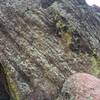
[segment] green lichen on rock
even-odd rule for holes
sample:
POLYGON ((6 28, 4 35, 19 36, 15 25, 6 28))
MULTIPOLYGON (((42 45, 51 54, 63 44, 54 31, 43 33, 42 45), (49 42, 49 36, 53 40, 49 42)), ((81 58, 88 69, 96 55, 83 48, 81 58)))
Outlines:
POLYGON ((69 33, 73 33, 75 31, 74 26, 73 28, 71 24, 70 26, 70 24, 65 22, 64 18, 57 13, 56 13, 53 19, 53 22, 55 22, 57 30, 58 28, 60 32, 61 31, 63 33, 68 32, 69 33))
POLYGON ((58 20, 58 22, 56 24, 57 29, 58 29, 62 32, 66 32, 66 26, 65 22, 64 24, 62 20, 58 20))
POLYGON ((0 63, 0 100, 9 100, 10 98, 8 86, 5 72, 3 67, 0 63))
POLYGON ((20 92, 18 90, 17 86, 15 82, 11 77, 12 77, 12 73, 7 69, 6 68, 4 69, 6 74, 8 86, 11 98, 15 100, 20 100, 20 92))
POLYGON ((92 64, 93 66, 91 70, 91 73, 96 76, 99 77, 100 77, 100 58, 95 58, 94 56, 92 57, 91 58, 92 64))
POLYGON ((17 86, 13 79, 12 78, 13 76, 11 72, 8 68, 5 67, 0 64, 0 74, 2 74, 2 76, 0 77, 4 78, 2 77, 6 78, 2 80, 5 88, 4 92, 6 89, 7 94, 8 93, 11 100, 20 100, 20 97, 19 92, 17 88, 17 86))
POLYGON ((68 47, 72 42, 72 34, 75 30, 74 26, 73 28, 69 23, 65 23, 67 22, 63 20, 65 19, 61 16, 60 15, 55 9, 52 9, 52 13, 53 17, 52 15, 52 20, 55 25, 55 26, 58 31, 63 37, 68 47))
POLYGON ((60 30, 58 31, 64 32, 68 32, 68 26, 67 28, 68 24, 66 20, 63 16, 60 15, 58 11, 51 7, 51 8, 48 9, 49 13, 50 12, 52 23, 56 25, 54 26, 58 29, 60 30))
POLYGON ((70 33, 64 33, 65 40, 68 47, 72 42, 72 34, 70 33))

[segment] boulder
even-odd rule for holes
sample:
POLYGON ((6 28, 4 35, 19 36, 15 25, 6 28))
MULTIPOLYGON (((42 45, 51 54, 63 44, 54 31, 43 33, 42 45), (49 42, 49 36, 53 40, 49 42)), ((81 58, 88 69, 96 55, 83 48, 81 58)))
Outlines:
POLYGON ((64 95, 64 100, 71 100, 69 99, 74 100, 100 100, 100 79, 97 78, 89 74, 83 73, 78 73, 76 74, 75 74, 68 78, 68 79, 64 84, 62 89, 63 97, 64 95))

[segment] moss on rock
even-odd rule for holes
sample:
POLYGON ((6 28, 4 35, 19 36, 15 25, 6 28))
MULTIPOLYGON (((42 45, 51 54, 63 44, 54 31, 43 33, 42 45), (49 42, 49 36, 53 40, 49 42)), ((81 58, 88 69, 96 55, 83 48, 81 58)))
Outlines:
POLYGON ((68 47, 72 42, 72 34, 70 33, 64 33, 65 40, 68 47))
POLYGON ((12 73, 7 69, 5 67, 4 71, 5 69, 6 77, 7 81, 10 94, 11 98, 15 100, 20 100, 20 96, 21 98, 20 93, 17 88, 17 84, 15 82, 11 77, 12 77, 12 73))
POLYGON ((94 76, 100 77, 100 58, 96 58, 93 56, 92 55, 91 60, 93 66, 91 70, 91 74, 96 75, 94 76))

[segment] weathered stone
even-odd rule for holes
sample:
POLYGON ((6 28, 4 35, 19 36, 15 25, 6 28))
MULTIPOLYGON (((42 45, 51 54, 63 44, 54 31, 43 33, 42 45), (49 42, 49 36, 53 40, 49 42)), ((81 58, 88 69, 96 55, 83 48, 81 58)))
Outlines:
MULTIPOLYGON (((75 74, 69 77, 68 80, 66 80, 63 86, 62 90, 63 96, 66 96, 67 96, 68 99, 68 96, 66 95, 69 95, 69 98, 68 100, 72 99, 70 100, 100 100, 100 79, 97 78, 91 75, 84 73, 78 73, 76 74, 75 74)), ((65 100, 67 100, 66 97, 64 99, 65 100)))
POLYGON ((90 72, 86 68, 90 68, 91 64, 89 61, 88 56, 84 56, 83 58, 76 54, 72 52, 66 44, 64 40, 64 28, 66 28, 65 30, 73 35, 74 31, 78 33, 87 45, 85 46, 92 50, 96 49, 94 53, 99 55, 100 43, 100 18, 93 9, 86 4, 85 1, 71 0, 46 0, 43 2, 45 0, 0 0, 0 62, 3 66, 7 79, 11 96, 15 100, 43 100, 41 99, 50 100, 55 100, 61 98, 61 90, 66 79, 72 74, 78 72, 76 71, 83 72, 90 72), (44 4, 47 3, 47 6, 44 4))

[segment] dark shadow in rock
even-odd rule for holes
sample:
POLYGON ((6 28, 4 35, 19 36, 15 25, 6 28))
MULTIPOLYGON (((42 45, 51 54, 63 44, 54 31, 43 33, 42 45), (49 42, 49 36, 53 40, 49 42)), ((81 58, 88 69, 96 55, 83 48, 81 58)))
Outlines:
POLYGON ((92 55, 93 53, 90 47, 89 48, 89 44, 86 44, 88 43, 84 40, 82 38, 77 31, 73 32, 72 41, 72 43, 70 45, 70 49, 74 52, 78 54, 82 53, 84 54, 88 53, 86 54, 92 55))
POLYGON ((41 0, 41 7, 45 9, 46 9, 50 6, 52 6, 50 5, 56 1, 57 0, 41 0))
POLYGON ((9 91, 7 87, 8 87, 6 78, 4 70, 1 64, 0 65, 0 100, 10 100, 10 97, 8 91, 9 91))
POLYGON ((85 5, 86 3, 86 1, 84 0, 78 0, 78 3, 81 5, 85 5))

